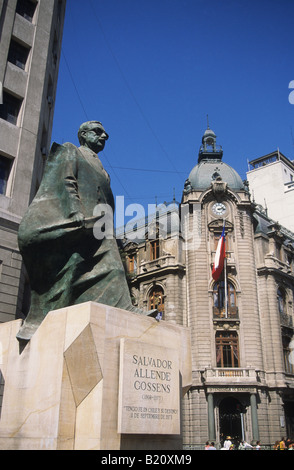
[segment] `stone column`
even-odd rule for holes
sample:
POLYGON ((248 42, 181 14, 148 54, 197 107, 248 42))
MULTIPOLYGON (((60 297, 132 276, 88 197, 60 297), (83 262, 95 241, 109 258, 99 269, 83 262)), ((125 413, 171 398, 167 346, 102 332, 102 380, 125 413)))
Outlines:
POLYGON ((251 393, 250 396, 251 413, 252 425, 252 439, 257 441, 258 439, 259 441, 259 428, 258 424, 257 407, 256 395, 255 393, 251 393))
POLYGON ((215 441, 216 439, 215 425, 214 412, 214 405, 213 394, 211 393, 209 393, 207 397, 208 405, 208 434, 209 440, 215 441))

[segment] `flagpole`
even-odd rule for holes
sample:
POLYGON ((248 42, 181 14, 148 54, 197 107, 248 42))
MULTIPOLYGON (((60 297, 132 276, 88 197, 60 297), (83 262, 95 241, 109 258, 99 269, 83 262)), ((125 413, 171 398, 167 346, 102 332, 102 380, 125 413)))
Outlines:
POLYGON ((227 261, 225 257, 224 262, 224 279, 225 297, 225 318, 228 318, 228 300, 227 283, 227 261))
MULTIPOLYGON (((225 318, 228 318, 228 301, 227 276, 227 261, 226 254, 225 252, 224 265, 224 281, 225 299, 225 318)), ((223 227, 225 227, 225 219, 223 219, 223 227)))

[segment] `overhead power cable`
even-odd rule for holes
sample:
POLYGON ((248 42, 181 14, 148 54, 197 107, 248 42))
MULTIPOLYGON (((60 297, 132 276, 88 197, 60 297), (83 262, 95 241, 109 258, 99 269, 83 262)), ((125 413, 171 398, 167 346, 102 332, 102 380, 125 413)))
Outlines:
POLYGON ((143 110, 135 96, 131 87, 129 84, 117 58, 114 53, 110 45, 101 23, 99 18, 93 5, 92 0, 89 0, 89 2, 93 11, 93 14, 96 21, 104 38, 105 43, 115 63, 128 90, 139 110, 146 124, 152 133, 154 137, 158 143, 162 151, 165 155, 174 169, 174 172, 178 174, 182 181, 182 179, 176 167, 175 167, 168 154, 161 143, 158 137, 146 116, 143 110))
POLYGON ((186 172, 178 172, 170 170, 150 169, 142 168, 124 167, 116 166, 112 166, 111 168, 123 170, 134 171, 146 172, 163 173, 173 173, 171 174, 177 173, 186 174, 186 172))
MULTIPOLYGON (((62 49, 62 52, 63 58, 67 68, 72 82, 77 95, 79 101, 85 115, 86 121, 87 119, 88 122, 89 118, 80 95, 77 86, 76 86, 74 78, 65 55, 64 51, 62 49)), ((107 161, 109 166, 112 170, 114 174, 119 182, 125 193, 130 199, 133 199, 128 193, 127 189, 125 187, 122 183, 120 179, 117 175, 107 156, 107 155, 104 149, 103 154, 107 161)))
POLYGON ((64 52, 62 48, 62 55, 67 68, 69 74, 73 85, 75 89, 77 95, 81 106, 85 115, 87 121, 88 120, 89 120, 87 113, 83 104, 83 102, 81 98, 78 90, 76 85, 72 74, 68 63, 64 52))

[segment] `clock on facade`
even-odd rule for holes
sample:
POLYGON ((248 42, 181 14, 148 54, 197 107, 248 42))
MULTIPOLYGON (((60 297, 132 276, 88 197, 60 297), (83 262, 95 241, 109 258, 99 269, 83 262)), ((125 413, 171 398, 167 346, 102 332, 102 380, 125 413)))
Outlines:
POLYGON ((225 204, 221 203, 216 203, 212 206, 212 210, 214 213, 215 214, 219 216, 223 215, 226 211, 226 207, 225 204))

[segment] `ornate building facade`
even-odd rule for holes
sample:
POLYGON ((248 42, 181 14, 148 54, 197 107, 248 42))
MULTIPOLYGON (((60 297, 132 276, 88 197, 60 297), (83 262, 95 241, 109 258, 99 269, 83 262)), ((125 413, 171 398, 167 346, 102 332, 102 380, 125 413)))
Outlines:
POLYGON ((265 210, 252 202, 247 185, 232 167, 223 162, 223 149, 216 145, 215 133, 208 128, 203 137, 197 163, 186 181, 180 206, 174 203, 158 211, 147 224, 143 223, 136 239, 129 240, 126 232, 124 248, 134 304, 147 309, 158 307, 164 320, 190 327, 192 343, 193 383, 184 401, 184 447, 189 448, 202 447, 208 438, 220 444, 228 434, 235 440, 260 441, 265 445, 271 444, 285 435, 294 438, 294 371, 293 350, 294 234, 268 218, 265 210), (218 241, 224 225, 226 236, 226 267, 218 281, 213 280, 212 272, 218 241))

